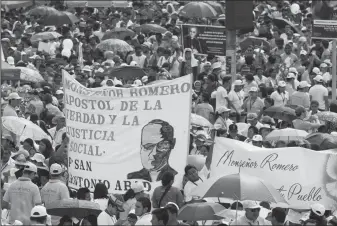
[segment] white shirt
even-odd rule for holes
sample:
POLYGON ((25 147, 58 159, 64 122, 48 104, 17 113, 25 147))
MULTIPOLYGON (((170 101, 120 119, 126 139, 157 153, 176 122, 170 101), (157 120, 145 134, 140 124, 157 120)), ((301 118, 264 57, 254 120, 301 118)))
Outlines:
POLYGON ((309 93, 312 99, 318 101, 319 105, 319 109, 324 110, 326 109, 324 97, 328 96, 328 89, 324 87, 324 86, 320 84, 317 84, 310 88, 309 93))
POLYGON ((277 91, 275 91, 271 94, 270 99, 271 97, 274 101, 274 106, 285 106, 287 103, 289 99, 289 94, 286 90, 284 93, 280 93, 277 91))
POLYGON ((194 182, 189 181, 185 184, 184 191, 185 201, 188 202, 192 200, 193 196, 192 197, 191 193, 198 185, 202 183, 203 182, 199 179, 198 181, 194 182))
POLYGON ((141 225, 145 226, 152 225, 151 220, 152 220, 152 216, 151 213, 145 213, 144 215, 140 216, 138 220, 135 225, 141 225))
POLYGON ((233 105, 234 105, 235 109, 234 110, 231 106, 231 112, 235 112, 237 111, 241 112, 242 110, 243 101, 244 97, 244 94, 243 90, 242 90, 238 92, 231 90, 228 95, 229 102, 230 100, 233 105))
POLYGON ((102 211, 97 218, 97 225, 100 226, 104 226, 109 225, 107 226, 114 225, 117 221, 117 220, 115 216, 111 216, 107 213, 105 212, 107 211, 102 211))
POLYGON ((262 84, 266 84, 267 82, 267 78, 266 77, 262 75, 261 80, 258 75, 255 75, 254 78, 255 82, 259 85, 262 84))
MULTIPOLYGON (((127 28, 133 25, 133 23, 130 19, 126 25, 126 29, 127 28)), ((120 21, 116 23, 116 28, 120 28, 121 24, 123 21, 120 21)))
POLYGON ((220 86, 219 86, 216 91, 215 95, 216 101, 216 112, 220 107, 225 106, 227 107, 227 102, 226 97, 228 96, 227 91, 224 87, 220 86))

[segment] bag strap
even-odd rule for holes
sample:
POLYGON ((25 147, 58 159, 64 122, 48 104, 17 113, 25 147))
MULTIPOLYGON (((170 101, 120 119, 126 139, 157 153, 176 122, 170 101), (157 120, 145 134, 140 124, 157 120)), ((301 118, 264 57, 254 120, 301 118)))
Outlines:
POLYGON ((171 186, 170 186, 166 187, 166 188, 159 201, 158 206, 160 208, 161 203, 164 197, 168 192, 170 190, 171 186))

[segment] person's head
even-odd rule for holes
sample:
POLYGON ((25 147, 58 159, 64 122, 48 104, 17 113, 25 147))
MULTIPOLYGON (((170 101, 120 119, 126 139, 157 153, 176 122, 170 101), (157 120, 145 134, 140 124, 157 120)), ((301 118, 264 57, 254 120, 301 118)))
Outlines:
POLYGON ((284 39, 280 38, 277 38, 275 41, 276 44, 279 49, 282 49, 284 46, 284 39))
POLYGON ((325 218, 324 215, 326 210, 324 206, 323 205, 319 203, 316 203, 311 206, 310 216, 309 214, 309 219, 317 220, 319 222, 323 222, 321 221, 325 218))
POLYGON ((279 81, 278 84, 277 91, 280 93, 284 93, 286 88, 286 82, 282 81, 279 81))
POLYGON ((208 75, 206 80, 206 84, 209 86, 211 86, 215 84, 217 80, 217 76, 214 74, 212 73, 208 75))
POLYGON ((264 104, 266 108, 268 108, 274 105, 274 100, 272 98, 268 97, 267 96, 264 100, 264 104))
POLYGON ((174 148, 176 141, 174 137, 174 129, 168 122, 158 119, 156 119, 151 121, 143 127, 142 131, 141 150, 140 152, 142 164, 145 169, 152 170, 159 170, 164 166, 168 164, 169 157, 172 149, 174 148))
POLYGON ((317 112, 318 110, 319 105, 318 101, 314 100, 312 102, 311 100, 310 108, 313 112, 317 112))
POLYGON ((24 140, 23 144, 23 148, 28 151, 30 151, 30 149, 34 148, 34 141, 30 138, 28 138, 24 140))
POLYGON ((189 34, 192 39, 196 38, 198 34, 198 32, 197 27, 190 27, 190 29, 189 34))
POLYGON ((271 214, 270 220, 273 226, 274 225, 283 225, 285 221, 287 215, 286 211, 282 208, 278 207, 274 208, 273 207, 271 214))
POLYGON ((240 201, 236 201, 232 203, 230 207, 230 209, 235 210, 243 210, 243 205, 240 201))
POLYGON ((275 143, 275 148, 278 148, 287 147, 287 145, 285 141, 279 140, 275 143))
POLYGON ((135 207, 135 213, 137 216, 141 216, 147 213, 150 213, 151 211, 151 200, 150 202, 149 198, 145 197, 140 197, 139 199, 138 197, 135 207))
POLYGON ((253 146, 262 147, 263 140, 262 136, 257 134, 258 135, 254 135, 252 139, 252 144, 253 146))
POLYGON ((28 178, 32 180, 33 179, 36 177, 37 173, 37 167, 32 163, 26 163, 25 167, 24 165, 23 175, 28 178))
POLYGON ((295 113, 297 117, 297 118, 302 119, 304 119, 305 118, 307 114, 306 110, 303 106, 299 106, 295 109, 295 113))
POLYGON ((33 207, 31 211, 30 220, 31 225, 46 225, 47 217, 47 212, 45 207, 40 205, 36 205, 38 206, 33 207))
POLYGON ((134 226, 136 223, 138 219, 136 214, 132 213, 129 213, 127 217, 127 220, 130 226, 134 226))
POLYGON ((241 91, 243 87, 243 83, 242 80, 237 80, 233 82, 234 87, 234 91, 236 92, 240 92, 241 91))
POLYGON ((254 86, 250 88, 249 93, 250 98, 253 98, 254 99, 258 97, 258 88, 254 86))
POLYGON ((306 81, 301 81, 298 86, 298 91, 303 92, 308 92, 310 86, 308 82, 306 81))
POLYGON ((109 197, 108 204, 106 210, 106 212, 108 212, 110 216, 115 216, 119 213, 117 212, 121 212, 125 211, 121 209, 117 203, 110 198, 109 197))
POLYGON ((50 175, 52 179, 59 179, 63 173, 63 169, 61 165, 56 163, 55 163, 51 165, 50 168, 50 175))
POLYGON ((143 183, 139 182, 140 183, 133 183, 131 187, 131 188, 134 192, 136 200, 137 199, 141 197, 144 197, 144 187, 143 183))
POLYGON ((10 150, 5 148, 2 146, 1 147, 1 155, 2 161, 5 163, 9 161, 7 160, 9 160, 11 156, 11 152, 10 150))
POLYGON ((174 181, 174 174, 173 176, 172 172, 168 172, 170 171, 166 172, 165 172, 162 177, 161 182, 162 182, 162 186, 166 187, 167 186, 172 186, 172 185, 174 181))
POLYGON ((248 129, 247 137, 251 139, 252 139, 254 135, 258 134, 258 131, 257 127, 253 126, 250 126, 248 129))
POLYGON ((236 124, 233 124, 229 125, 229 127, 228 132, 230 136, 230 137, 234 138, 235 137, 238 135, 238 128, 236 124))
POLYGON ((105 184, 101 183, 97 183, 94 190, 94 199, 98 199, 107 198, 108 196, 108 190, 105 184))
POLYGON ((18 107, 21 103, 22 99, 18 94, 19 93, 12 92, 14 93, 10 93, 7 98, 8 100, 9 105, 13 107, 14 108, 18 107))
POLYGON ((256 126, 256 125, 258 121, 258 117, 256 113, 248 113, 247 116, 247 122, 252 126, 256 126))
POLYGON ((135 46, 135 51, 136 55, 141 55, 142 51, 142 47, 140 45, 136 45, 138 46, 135 46))
POLYGON ((83 188, 79 188, 77 192, 77 199, 80 200, 84 200, 91 201, 90 190, 86 187, 81 187, 83 188))
POLYGON ((245 215, 249 221, 255 221, 259 216, 261 208, 258 202, 249 200, 245 200, 247 201, 243 201, 243 206, 245 210, 245 215))
POLYGON ((51 142, 47 139, 42 139, 39 144, 39 152, 43 154, 44 155, 46 159, 50 158, 50 157, 54 150, 53 149, 51 142))
POLYGON ((159 208, 161 209, 156 209, 152 211, 152 217, 151 221, 152 225, 156 225, 154 226, 161 225, 167 225, 169 218, 168 211, 164 208, 159 208))
POLYGON ((73 223, 72 219, 68 216, 66 216, 68 215, 64 216, 58 221, 60 222, 58 226, 72 226, 73 224, 73 223))
POLYGON ((196 167, 192 165, 187 165, 184 170, 185 171, 185 175, 188 179, 189 181, 194 182, 199 180, 199 178, 198 171, 196 167))
POLYGON ((136 198, 135 197, 135 193, 133 189, 128 189, 124 195, 123 198, 125 202, 130 199, 136 198))

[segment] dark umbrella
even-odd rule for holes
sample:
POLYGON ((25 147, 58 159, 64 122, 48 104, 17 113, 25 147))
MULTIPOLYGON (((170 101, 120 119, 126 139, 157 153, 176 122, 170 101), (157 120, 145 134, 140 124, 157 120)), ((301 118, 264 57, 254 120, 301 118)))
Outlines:
POLYGON ((320 150, 325 150, 337 148, 337 137, 334 136, 330 134, 324 133, 312 133, 314 134, 309 134, 306 138, 306 139, 310 144, 314 144, 319 146, 320 148, 320 150))
POLYGON ((249 46, 253 46, 255 49, 255 46, 259 46, 260 47, 267 52, 271 51, 270 50, 270 43, 264 38, 252 36, 250 36, 244 39, 244 40, 240 42, 240 47, 243 52, 245 52, 245 51, 249 46))
POLYGON ((125 66, 123 67, 116 67, 111 69, 106 72, 104 72, 104 75, 107 75, 115 77, 119 79, 123 79, 126 80, 130 79, 141 78, 147 74, 139 67, 129 66, 125 66))
POLYGON ((218 15, 219 15, 215 9, 210 5, 206 3, 202 2, 190 2, 187 4, 179 11, 179 15, 184 17, 191 18, 214 18, 218 15))
POLYGON ((273 106, 271 107, 270 107, 265 110, 264 109, 264 114, 277 119, 291 123, 292 121, 296 119, 296 117, 295 110, 288 107, 281 107, 273 106))
POLYGON ((142 24, 142 25, 135 27, 136 32, 138 30, 139 30, 145 33, 153 32, 158 33, 164 33, 168 30, 167 29, 159 25, 155 24, 142 24))
POLYGON ((55 14, 57 14, 59 11, 52 7, 44 6, 39 6, 30 10, 25 14, 28 16, 47 16, 55 14))
POLYGON ((303 33, 295 26, 297 25, 295 25, 289 21, 283 18, 273 18, 272 22, 273 22, 274 25, 280 29, 286 28, 284 27, 287 25, 289 25, 294 32, 295 33, 299 33, 297 34, 303 35, 303 33))
POLYGON ((114 29, 110 31, 105 33, 102 38, 102 40, 111 39, 115 39, 115 38, 119 39, 124 40, 124 38, 128 36, 133 37, 135 33, 135 32, 129 29, 125 28, 114 28, 114 29))
POLYGON ((225 14, 225 10, 223 6, 219 3, 214 1, 206 1, 206 3, 212 6, 219 15, 221 14, 225 14))
POLYGON ((69 12, 58 12, 58 13, 51 15, 46 16, 43 21, 44 25, 55 26, 60 26, 66 24, 73 24, 79 22, 79 19, 73 14, 69 12))

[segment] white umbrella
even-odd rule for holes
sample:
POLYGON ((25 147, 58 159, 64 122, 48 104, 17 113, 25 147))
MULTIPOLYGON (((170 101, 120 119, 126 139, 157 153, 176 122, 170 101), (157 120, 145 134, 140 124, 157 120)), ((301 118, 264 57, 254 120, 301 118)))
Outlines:
POLYGON ((33 139, 34 140, 49 139, 50 141, 50 138, 39 126, 28 120, 20 117, 12 116, 6 116, 2 117, 2 123, 5 128, 10 131, 17 135, 22 136, 33 139))
POLYGON ((31 82, 43 82, 44 80, 39 71, 35 70, 25 67, 16 67, 16 68, 21 70, 20 77, 21 80, 23 80, 31 82))
POLYGON ((270 140, 279 141, 277 140, 288 141, 286 142, 302 139, 304 139, 308 134, 307 132, 303 130, 299 130, 290 128, 284 128, 286 129, 274 130, 271 132, 266 136, 266 140, 270 140))

